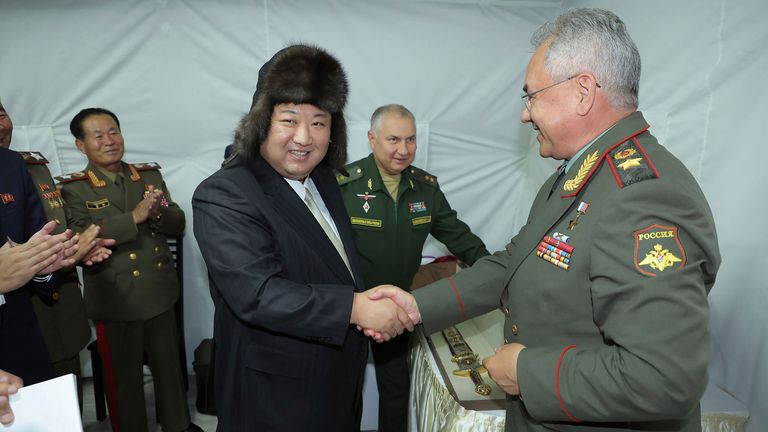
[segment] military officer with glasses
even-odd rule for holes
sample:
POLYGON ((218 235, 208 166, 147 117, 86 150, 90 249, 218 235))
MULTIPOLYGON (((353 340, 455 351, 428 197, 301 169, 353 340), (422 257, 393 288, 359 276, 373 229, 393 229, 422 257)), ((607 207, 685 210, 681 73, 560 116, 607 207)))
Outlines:
POLYGON ((683 164, 656 140, 638 107, 640 56, 620 17, 604 9, 573 9, 541 27, 531 39, 535 49, 526 73, 521 121, 534 126, 541 156, 564 161, 561 173, 553 173, 537 193, 526 224, 506 247, 450 278, 416 290, 412 296, 386 288, 373 295, 393 298, 431 333, 499 307, 505 315, 503 344, 484 363, 491 377, 506 393, 506 431, 701 431, 700 400, 706 386, 710 343, 707 294, 713 285, 721 261, 712 212, 696 180, 683 164))

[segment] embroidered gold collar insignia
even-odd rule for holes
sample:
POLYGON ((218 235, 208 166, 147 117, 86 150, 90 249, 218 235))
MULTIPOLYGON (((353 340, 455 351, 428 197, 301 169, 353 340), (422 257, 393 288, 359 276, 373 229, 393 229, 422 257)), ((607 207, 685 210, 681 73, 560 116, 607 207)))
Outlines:
POLYGON ((596 151, 586 157, 579 169, 575 177, 571 179, 565 181, 563 186, 564 190, 570 192, 576 190, 581 184, 585 179, 590 170, 595 164, 599 159, 599 155, 598 151, 596 151))

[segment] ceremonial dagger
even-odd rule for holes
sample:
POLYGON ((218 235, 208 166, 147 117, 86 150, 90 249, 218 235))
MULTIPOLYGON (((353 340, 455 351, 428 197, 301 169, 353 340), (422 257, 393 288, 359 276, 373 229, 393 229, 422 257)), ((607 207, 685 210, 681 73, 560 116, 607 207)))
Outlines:
POLYGON ((459 365, 459 369, 453 371, 454 375, 465 377, 469 376, 472 381, 475 385, 475 392, 481 395, 488 396, 491 392, 491 387, 482 380, 481 373, 487 373, 485 368, 481 363, 479 359, 479 355, 473 352, 459 331, 454 325, 443 330, 442 333, 450 349, 452 356, 451 360, 459 365))

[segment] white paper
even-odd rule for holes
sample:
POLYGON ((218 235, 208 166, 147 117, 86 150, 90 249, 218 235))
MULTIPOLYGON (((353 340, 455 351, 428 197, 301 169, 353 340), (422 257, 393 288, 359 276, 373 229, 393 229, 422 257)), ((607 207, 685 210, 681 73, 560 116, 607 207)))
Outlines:
POLYGON ((14 413, 15 419, 11 425, 0 425, 0 432, 46 432, 50 431, 65 432, 83 432, 76 386, 76 378, 73 373, 63 376, 29 386, 22 387, 17 394, 10 396, 10 403, 14 413))

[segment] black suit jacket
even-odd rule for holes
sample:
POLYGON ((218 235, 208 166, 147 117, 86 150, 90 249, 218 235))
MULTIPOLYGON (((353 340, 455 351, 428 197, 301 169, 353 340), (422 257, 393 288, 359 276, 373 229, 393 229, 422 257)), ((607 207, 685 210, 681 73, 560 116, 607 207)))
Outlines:
MULTIPOLYGON (((32 307, 30 290, 34 288, 40 292, 50 296, 53 283, 41 284, 30 283, 23 287, 4 295, 6 303, 0 307, 0 368, 21 377, 27 386, 53 377, 53 368, 32 307)), ((10 239, 16 243, 24 243, 45 224, 45 218, 41 204, 22 157, 15 152, 0 147, 0 226, 0 246, 10 239)))
POLYGON ((248 162, 238 156, 202 183, 193 195, 194 232, 207 265, 211 293, 215 306, 214 331, 214 384, 220 431, 359 431, 362 383, 368 348, 366 338, 349 323, 353 294, 364 287, 346 210, 331 170, 318 167, 311 176, 336 224, 354 273, 354 281, 332 244, 306 206, 284 179, 261 158, 248 162))

